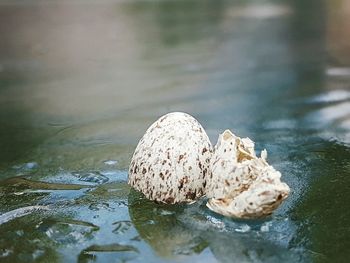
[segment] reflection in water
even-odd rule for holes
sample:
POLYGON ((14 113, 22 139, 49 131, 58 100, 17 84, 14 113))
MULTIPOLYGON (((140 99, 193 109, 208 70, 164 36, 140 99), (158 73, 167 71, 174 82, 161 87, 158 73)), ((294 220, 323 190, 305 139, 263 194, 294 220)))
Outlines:
POLYGON ((78 263, 89 262, 93 261, 98 257, 101 261, 108 261, 116 259, 114 258, 122 259, 123 262, 133 259, 134 255, 130 255, 126 254, 121 256, 120 252, 134 252, 138 253, 139 251, 135 247, 128 245, 122 245, 115 243, 111 244, 105 245, 93 245, 83 250, 80 254, 78 258, 78 263), (101 252, 103 256, 102 260, 97 255, 101 252), (111 253, 117 253, 120 255, 114 255, 111 253), (102 253, 104 252, 109 252, 107 253, 102 253))
POLYGON ((5 180, 0 183, 0 213, 23 207, 41 205, 53 207, 52 213, 33 213, 7 222, 0 226, 0 260, 10 262, 44 260, 71 262, 106 261, 114 260, 140 262, 146 257, 157 263, 165 260, 229 262, 233 258, 248 262, 307 261, 310 255, 312 261, 319 262, 332 260, 340 262, 347 257, 349 217, 344 206, 347 202, 348 145, 350 141, 348 56, 349 6, 348 1, 304 1, 300 0, 268 1, 130 1, 28 1, 24 3, 9 1, 0 3, 0 178, 5 180), (268 159, 283 175, 293 191, 287 202, 264 222, 238 222, 213 215, 200 203, 189 206, 160 206, 147 201, 132 193, 126 183, 126 171, 133 150, 147 126, 164 113, 178 110, 190 112, 204 124, 213 142, 223 129, 230 128, 240 135, 248 136, 258 142, 257 149, 267 148, 271 154, 268 159))
MULTIPOLYGON (((208 213, 205 203, 201 201, 197 204, 189 206, 174 206, 156 204, 144 198, 141 194, 131 191, 129 198, 129 212, 131 220, 134 226, 142 239, 146 241, 159 256, 166 258, 181 258, 181 256, 202 253, 205 248, 209 247, 215 258, 221 262, 232 262, 233 257, 238 262, 295 262, 305 258, 300 255, 295 251, 289 250, 279 243, 282 238, 277 241, 271 241, 265 238, 264 233, 270 231, 268 226, 281 224, 274 220, 269 223, 263 221, 259 222, 246 221, 236 222, 229 220, 223 220, 223 217, 216 218, 208 213)), ((210 261, 214 259, 206 256, 206 260, 210 261)), ((279 233, 271 230, 275 236, 279 233)))
POLYGON ((129 215, 134 226, 143 240, 147 241, 158 254, 163 257, 170 257, 180 254, 187 253, 185 254, 199 253, 206 247, 206 243, 201 240, 199 236, 194 236, 186 227, 179 223, 175 215, 175 214, 182 213, 184 208, 180 206, 162 205, 158 205, 153 202, 146 199, 140 194, 132 190, 129 196, 129 215))
POLYGON ((305 261, 305 255, 303 258, 296 253, 294 254, 289 251, 286 248, 278 246, 265 240, 260 240, 252 241, 251 238, 241 237, 234 236, 229 234, 222 234, 220 235, 215 235, 211 240, 210 246, 213 253, 220 262, 226 263, 232 262, 233 257, 237 262, 270 262, 268 263, 277 262, 296 262, 305 261))
POLYGON ((10 222, 0 226, 1 235, 0 244, 0 258, 1 262, 35 262, 50 259, 50 262, 59 262, 59 256, 56 250, 57 250, 53 240, 47 236, 45 232, 41 231, 37 228, 37 225, 40 221, 40 215, 35 215, 33 216, 27 216, 10 222))

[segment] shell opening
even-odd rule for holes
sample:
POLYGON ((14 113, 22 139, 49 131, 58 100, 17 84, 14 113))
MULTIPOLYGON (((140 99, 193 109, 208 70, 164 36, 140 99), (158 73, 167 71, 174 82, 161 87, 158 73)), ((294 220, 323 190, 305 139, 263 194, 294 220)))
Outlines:
POLYGON ((219 138, 218 142, 214 150, 212 166, 213 176, 207 187, 207 197, 210 198, 206 206, 213 211, 221 214, 227 216, 243 218, 252 218, 261 217, 272 213, 282 202, 288 195, 290 190, 288 186, 280 180, 281 174, 267 163, 267 150, 262 150, 260 158, 255 155, 254 142, 248 138, 241 138, 226 130, 219 138))

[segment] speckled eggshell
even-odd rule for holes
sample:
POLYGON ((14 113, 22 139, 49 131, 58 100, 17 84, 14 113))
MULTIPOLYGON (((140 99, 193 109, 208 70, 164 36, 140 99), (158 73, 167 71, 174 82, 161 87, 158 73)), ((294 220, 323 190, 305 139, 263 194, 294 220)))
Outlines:
POLYGON ((254 148, 254 142, 247 138, 241 138, 226 130, 219 138, 214 150, 211 163, 212 173, 207 182, 206 194, 209 199, 207 207, 213 211, 226 216, 242 218, 259 218, 271 214, 288 196, 290 190, 287 184, 281 182, 281 173, 277 171, 270 165, 266 162, 267 154, 266 150, 262 150, 261 157, 256 156, 254 148))
MULTIPOLYGON (((290 190, 289 186, 285 183, 281 182, 281 174, 271 166, 266 166, 255 171, 258 175, 256 179, 246 188, 242 189, 242 191, 233 198, 224 198, 216 199, 212 198, 208 200, 207 206, 209 209, 217 213, 227 216, 241 218, 260 218, 269 215, 288 197, 290 190)), ((254 166, 252 166, 253 170, 254 166)))
POLYGON ((212 174, 208 179, 206 193, 207 197, 219 199, 222 198, 232 198, 248 188, 251 183, 256 179, 259 173, 252 169, 251 166, 254 166, 253 160, 258 160, 254 151, 254 142, 247 138, 242 139, 236 136, 231 131, 227 130, 224 133, 219 135, 219 138, 214 150, 211 161, 212 174))
POLYGON ((128 182, 135 189, 142 192, 148 199, 160 202, 167 203, 192 202, 205 194, 206 181, 207 177, 211 175, 210 162, 212 151, 212 146, 206 132, 196 119, 186 113, 174 112, 163 116, 150 126, 138 144, 131 161, 128 182))

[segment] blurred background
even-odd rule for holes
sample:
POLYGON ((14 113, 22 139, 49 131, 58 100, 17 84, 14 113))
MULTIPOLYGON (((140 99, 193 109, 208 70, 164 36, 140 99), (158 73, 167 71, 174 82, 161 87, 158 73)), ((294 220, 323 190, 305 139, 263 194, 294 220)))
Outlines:
POLYGON ((0 213, 10 212, 27 206, 48 205, 54 208, 44 213, 35 213, 0 224, 0 262, 77 262, 104 261, 161 262, 281 262, 347 262, 350 253, 350 0, 250 0, 246 1, 232 0, 86 0, 36 0, 0 0, 0 180, 0 213), (228 128, 240 136, 247 136, 256 141, 257 150, 268 149, 270 162, 283 173, 283 179, 293 188, 290 198, 271 218, 256 222, 235 221, 212 214, 201 204, 188 207, 159 207, 138 196, 126 186, 127 170, 133 150, 148 126, 160 116, 171 111, 185 111, 196 117, 207 131, 214 145, 219 133, 228 128), (74 186, 88 184, 88 190, 74 186))

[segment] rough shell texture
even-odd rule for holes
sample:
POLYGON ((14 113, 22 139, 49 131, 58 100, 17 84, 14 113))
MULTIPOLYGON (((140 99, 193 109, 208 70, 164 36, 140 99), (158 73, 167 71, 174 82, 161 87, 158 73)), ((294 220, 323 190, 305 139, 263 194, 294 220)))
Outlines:
POLYGON ((148 199, 166 203, 191 202, 205 194, 206 180, 211 172, 210 163, 212 152, 212 147, 209 139, 203 127, 192 117, 186 113, 175 112, 163 116, 154 123, 150 127, 140 141, 134 153, 130 166, 128 183, 137 190, 141 191, 148 199))
POLYGON ((244 218, 255 218, 264 216, 272 213, 288 195, 290 190, 288 186, 280 180, 281 174, 266 162, 267 153, 266 150, 262 151, 260 159, 257 157, 254 150, 254 143, 248 138, 239 138, 227 130, 220 136, 214 151, 211 164, 212 168, 212 176, 208 179, 206 193, 210 199, 207 204, 210 209, 218 213, 228 216, 244 218))

